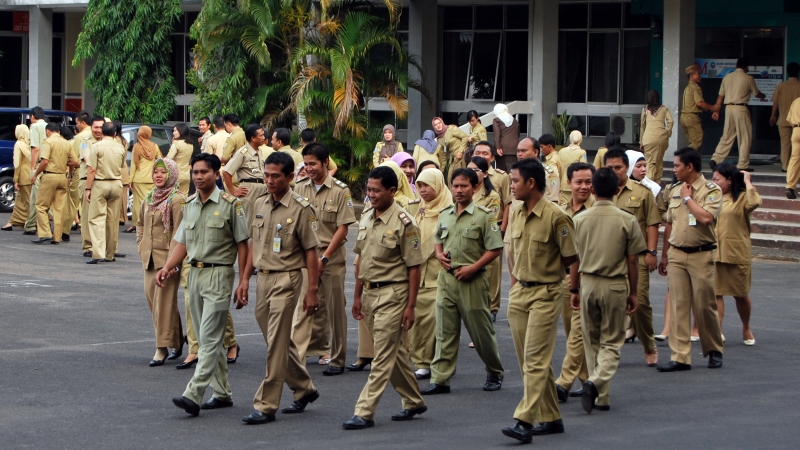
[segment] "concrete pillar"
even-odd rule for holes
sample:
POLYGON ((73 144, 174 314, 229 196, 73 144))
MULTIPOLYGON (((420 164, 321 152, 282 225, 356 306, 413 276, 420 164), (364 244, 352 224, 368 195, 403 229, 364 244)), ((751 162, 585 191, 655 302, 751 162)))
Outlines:
POLYGON ((558 55, 558 14, 559 4, 558 0, 530 0, 531 8, 531 14, 529 30, 530 42, 529 63, 529 101, 534 102, 533 115, 529 121, 529 136, 537 138, 542 134, 552 132, 551 114, 556 113, 558 81, 557 73, 558 55))
POLYGON ((688 82, 684 69, 695 62, 695 30, 696 0, 671 0, 664 3, 663 44, 663 83, 662 104, 668 107, 675 120, 673 131, 665 157, 669 161, 674 160, 673 152, 688 145, 688 141, 681 129, 679 120, 682 103, 682 94, 688 82))
MULTIPOLYGON (((410 89, 408 95, 409 99, 410 111, 408 118, 408 126, 407 139, 409 146, 418 139, 422 137, 424 131, 431 128, 431 123, 437 112, 439 102, 438 81, 438 55, 439 49, 438 34, 438 10, 437 1, 425 0, 409 0, 409 40, 408 44, 409 52, 419 60, 425 73, 424 85, 431 97, 432 102, 427 99, 418 91, 410 89)), ((420 77, 416 70, 410 69, 410 77, 420 77)))
POLYGON ((46 109, 52 108, 52 42, 53 38, 52 27, 52 9, 41 9, 37 6, 32 6, 30 10, 29 37, 29 49, 28 106, 39 106, 46 109))

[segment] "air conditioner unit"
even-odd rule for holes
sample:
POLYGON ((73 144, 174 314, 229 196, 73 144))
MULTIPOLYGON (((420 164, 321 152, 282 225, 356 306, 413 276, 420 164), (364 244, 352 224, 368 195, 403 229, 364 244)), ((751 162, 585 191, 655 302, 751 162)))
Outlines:
POLYGON ((620 135, 620 142, 623 144, 638 144, 640 127, 640 116, 633 114, 610 114, 610 131, 620 135))

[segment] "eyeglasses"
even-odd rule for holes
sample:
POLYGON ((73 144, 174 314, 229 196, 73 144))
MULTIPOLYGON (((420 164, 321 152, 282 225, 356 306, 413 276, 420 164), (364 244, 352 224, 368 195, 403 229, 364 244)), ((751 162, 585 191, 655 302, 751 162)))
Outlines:
POLYGON ((476 173, 482 173, 483 171, 481 169, 477 168, 469 168, 476 173))

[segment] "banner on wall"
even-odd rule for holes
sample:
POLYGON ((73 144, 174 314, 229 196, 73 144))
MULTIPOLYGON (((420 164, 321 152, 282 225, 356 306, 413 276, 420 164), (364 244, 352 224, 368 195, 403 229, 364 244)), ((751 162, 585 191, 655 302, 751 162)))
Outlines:
MULTIPOLYGON (((770 100, 774 92, 776 87, 783 79, 783 66, 750 66, 748 74, 753 77, 757 87, 766 97, 766 101, 762 101, 756 98, 752 97, 749 102, 751 105, 764 106, 770 106, 773 104, 770 100)), ((723 78, 730 73, 736 70, 736 59, 696 59, 696 63, 700 71, 702 78, 714 78, 719 79, 723 78)))

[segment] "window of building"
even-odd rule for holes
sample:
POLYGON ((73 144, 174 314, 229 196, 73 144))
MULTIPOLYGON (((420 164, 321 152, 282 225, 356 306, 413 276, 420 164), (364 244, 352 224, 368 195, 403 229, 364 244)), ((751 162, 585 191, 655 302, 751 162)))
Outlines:
MULTIPOLYGON (((193 50, 196 42, 189 37, 190 28, 198 16, 198 12, 183 12, 171 36, 172 46, 171 65, 179 95, 194 94, 194 88, 186 77, 194 65, 194 54, 193 50)), ((172 118, 173 121, 186 122, 191 120, 188 105, 176 105, 175 113, 172 118)))

